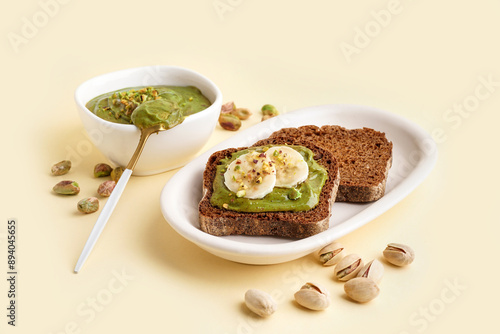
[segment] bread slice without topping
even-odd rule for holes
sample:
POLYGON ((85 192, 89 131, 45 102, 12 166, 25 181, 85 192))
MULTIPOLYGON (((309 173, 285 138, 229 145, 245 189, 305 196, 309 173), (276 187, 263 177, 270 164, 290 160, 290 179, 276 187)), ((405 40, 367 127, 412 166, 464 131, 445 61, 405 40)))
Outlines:
MULTIPOLYGON (((307 147, 315 154, 314 159, 328 171, 328 178, 321 191, 318 205, 311 210, 298 212, 285 211, 273 212, 236 212, 212 206, 210 201, 213 191, 213 184, 216 173, 216 168, 221 159, 229 157, 233 153, 247 148, 231 148, 213 153, 208 160, 203 176, 203 197, 199 204, 199 214, 200 228, 207 233, 218 236, 231 235, 268 235, 300 239, 317 234, 328 229, 332 208, 339 184, 339 166, 333 154, 327 150, 316 145, 311 140, 291 138, 292 139, 280 141, 280 145, 285 143, 307 147)), ((258 146, 273 145, 276 139, 261 140, 258 146)))
POLYGON ((355 129, 350 130, 339 126, 327 125, 320 127, 309 125, 296 128, 285 128, 272 133, 270 138, 278 137, 295 138, 299 140, 312 140, 318 145, 333 153, 339 163, 340 173, 340 182, 337 194, 336 201, 355 202, 368 202, 377 200, 384 195, 388 172, 392 164, 392 143, 388 141, 384 133, 369 128, 355 129))

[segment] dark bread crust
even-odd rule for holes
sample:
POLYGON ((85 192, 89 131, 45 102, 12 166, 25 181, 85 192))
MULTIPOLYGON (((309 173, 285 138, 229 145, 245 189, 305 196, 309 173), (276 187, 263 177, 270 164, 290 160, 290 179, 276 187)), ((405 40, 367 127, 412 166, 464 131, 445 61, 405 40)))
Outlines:
MULTIPOLYGON (((231 148, 213 153, 208 160, 203 176, 203 197, 199 204, 200 229, 210 234, 219 236, 230 235, 266 235, 300 239, 317 234, 328 229, 332 208, 339 184, 339 164, 331 152, 318 146, 310 140, 294 140, 288 142, 288 144, 300 145, 311 149, 315 155, 315 160, 328 171, 328 179, 323 187, 318 205, 313 209, 303 212, 275 212, 243 213, 218 208, 211 205, 210 198, 213 192, 213 183, 216 173, 216 167, 221 159, 229 157, 233 153, 247 148, 231 148)), ((262 146, 275 143, 277 139, 268 139, 257 142, 254 146, 262 146)), ((287 143, 281 140, 280 144, 287 143)))
POLYGON ((355 129, 350 130, 339 126, 327 125, 320 127, 309 125, 296 128, 284 128, 273 133, 269 138, 280 137, 294 138, 314 141, 318 145, 332 152, 339 162, 340 172, 340 182, 336 200, 340 202, 368 202, 377 200, 384 195, 388 172, 392 164, 392 143, 388 141, 384 133, 369 128, 355 129))

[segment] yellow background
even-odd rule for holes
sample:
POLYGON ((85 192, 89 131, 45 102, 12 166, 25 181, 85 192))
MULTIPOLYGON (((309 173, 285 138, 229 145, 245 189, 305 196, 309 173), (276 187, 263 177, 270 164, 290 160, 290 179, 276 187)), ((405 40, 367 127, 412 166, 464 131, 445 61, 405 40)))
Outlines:
MULTIPOLYGON (((333 333, 470 333, 497 327, 498 232, 498 131, 500 99, 500 48, 498 42, 500 2, 491 0, 465 1, 384 0, 368 1, 266 1, 262 0, 132 1, 29 0, 8 3, 0 15, 2 43, 1 82, 1 132, 0 299, 0 333, 146 333, 169 332, 200 333, 333 333), (93 76, 125 68, 156 64, 188 67, 206 75, 220 87, 225 99, 256 111, 243 129, 259 122, 258 108, 270 102, 283 111, 328 103, 354 103, 388 110, 416 122, 439 139, 439 160, 429 177, 408 197, 374 221, 339 240, 367 260, 379 257, 387 242, 409 243, 416 251, 415 263, 405 269, 387 266, 379 297, 366 305, 355 304, 344 297, 342 285, 332 279, 333 268, 323 268, 310 256, 279 265, 253 266, 234 263, 213 256, 177 235, 162 217, 158 194, 175 171, 148 177, 132 177, 114 213, 81 274, 71 272, 98 214, 82 215, 75 210, 77 198, 56 196, 50 190, 59 179, 48 173, 52 164, 65 158, 72 150, 79 152, 69 175, 83 186, 79 197, 92 196, 101 180, 92 178, 92 167, 105 159, 87 139, 75 109, 73 94, 77 85, 93 76), (18 316, 16 329, 7 325, 6 228, 9 217, 18 219, 18 316), (326 285, 332 296, 332 306, 324 312, 305 311, 293 302, 293 293, 308 280, 326 285), (253 287, 273 293, 278 302, 278 311, 268 319, 255 318, 243 304, 244 292, 253 287), (469 103, 461 114, 452 108, 469 103), (481 83, 483 79, 494 83, 487 87, 481 83)), ((217 128, 205 149, 234 134, 217 128)))

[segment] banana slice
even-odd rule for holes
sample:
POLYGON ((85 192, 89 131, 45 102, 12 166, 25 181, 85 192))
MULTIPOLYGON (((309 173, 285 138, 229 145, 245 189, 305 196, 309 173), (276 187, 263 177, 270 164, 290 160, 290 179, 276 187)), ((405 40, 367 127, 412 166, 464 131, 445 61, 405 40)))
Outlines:
POLYGON ((276 167, 276 181, 275 186, 278 187, 290 188, 305 181, 308 176, 308 166, 300 153, 290 147, 282 146, 271 147, 271 148, 265 152, 272 162, 272 166, 276 167))
POLYGON ((229 165, 224 175, 225 184, 230 191, 235 192, 237 197, 242 197, 252 199, 257 199, 262 198, 273 190, 276 183, 276 171, 266 153, 262 153, 254 151, 241 156, 229 165))

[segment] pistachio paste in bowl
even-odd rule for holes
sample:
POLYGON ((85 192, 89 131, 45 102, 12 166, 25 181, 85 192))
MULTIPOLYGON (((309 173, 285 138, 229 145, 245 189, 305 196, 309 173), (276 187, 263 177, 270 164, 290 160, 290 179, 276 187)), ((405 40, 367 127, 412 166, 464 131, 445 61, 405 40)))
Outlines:
POLYGON ((168 130, 152 136, 148 141, 134 170, 134 175, 149 175, 159 173, 180 167, 195 157, 206 143, 216 126, 222 103, 222 94, 216 85, 206 77, 192 70, 175 66, 147 66, 112 72, 92 78, 83 83, 76 89, 75 96, 78 112, 89 138, 111 163, 117 166, 125 166, 133 154, 139 140, 141 128, 160 123, 168 130))
POLYGON ((86 105, 88 109, 99 117, 105 120, 116 123, 125 124, 134 124, 140 128, 163 122, 166 128, 170 128, 181 123, 185 117, 194 114, 203 110, 210 106, 211 102, 203 95, 199 89, 193 86, 142 86, 140 87, 132 87, 106 93, 98 96, 89 101, 86 105))

